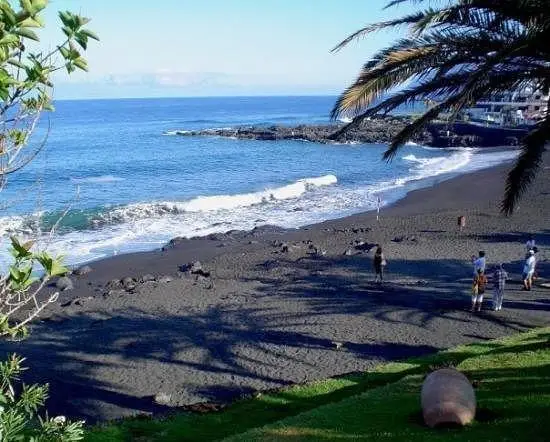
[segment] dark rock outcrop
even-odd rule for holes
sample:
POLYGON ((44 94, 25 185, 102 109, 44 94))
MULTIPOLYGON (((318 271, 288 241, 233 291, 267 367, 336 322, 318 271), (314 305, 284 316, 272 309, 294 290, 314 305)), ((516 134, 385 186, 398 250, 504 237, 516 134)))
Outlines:
MULTIPOLYGON (((336 124, 285 126, 247 126, 231 128, 208 129, 185 131, 176 131, 176 135, 187 136, 215 136, 242 139, 275 141, 280 140, 292 140, 323 143, 367 143, 371 144, 382 143, 387 144, 408 124, 412 121, 412 116, 381 116, 365 120, 355 125, 336 124)), ((514 128, 488 127, 461 121, 452 123, 437 122, 427 125, 425 130, 410 140, 423 145, 438 147, 482 147, 515 146, 521 143, 521 139, 527 134, 528 128, 514 128)))
MULTIPOLYGON (((294 140, 324 143, 333 143, 337 142, 344 143, 358 142, 363 143, 387 143, 410 121, 410 117, 382 117, 366 120, 359 125, 344 132, 340 132, 345 125, 341 124, 313 125, 300 125, 292 127, 286 126, 252 126, 232 128, 209 129, 186 131, 176 131, 176 134, 183 136, 216 136, 241 139, 262 140, 272 141, 279 140, 294 140)), ((418 137, 419 142, 428 142, 427 135, 418 137)))

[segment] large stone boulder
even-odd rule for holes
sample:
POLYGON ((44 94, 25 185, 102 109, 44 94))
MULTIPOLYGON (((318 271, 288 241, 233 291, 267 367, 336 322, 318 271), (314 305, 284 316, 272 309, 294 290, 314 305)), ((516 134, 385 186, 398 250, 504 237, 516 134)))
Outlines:
POLYGON ((430 427, 445 425, 465 425, 470 423, 474 419, 476 411, 476 399, 473 387, 465 375, 454 369, 440 369, 429 374, 426 378, 423 384, 421 394, 421 401, 422 411, 425 423, 430 427))
POLYGON ((56 283, 56 288, 61 291, 65 291, 74 289, 73 288, 73 284, 70 278, 66 276, 63 276, 58 279, 56 283))
POLYGON ((86 275, 92 272, 92 268, 90 266, 86 265, 80 267, 75 269, 73 272, 74 275, 81 276, 86 275))

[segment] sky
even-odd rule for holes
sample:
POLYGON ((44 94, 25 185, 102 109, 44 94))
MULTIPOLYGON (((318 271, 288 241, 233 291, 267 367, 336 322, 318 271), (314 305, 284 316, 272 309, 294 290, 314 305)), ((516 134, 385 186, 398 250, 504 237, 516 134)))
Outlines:
POLYGON ((354 79, 363 63, 371 56, 398 36, 397 32, 378 33, 353 43, 338 53, 330 53, 330 49, 350 34, 364 25, 410 12, 412 6, 406 5, 383 10, 388 0, 78 0, 51 0, 45 15, 46 27, 41 36, 45 46, 57 43, 62 39, 57 10, 71 10, 92 19, 88 27, 98 34, 102 41, 92 43, 86 55, 90 68, 89 72, 70 76, 58 75, 55 79, 55 99, 193 96, 300 95, 336 95, 354 79))

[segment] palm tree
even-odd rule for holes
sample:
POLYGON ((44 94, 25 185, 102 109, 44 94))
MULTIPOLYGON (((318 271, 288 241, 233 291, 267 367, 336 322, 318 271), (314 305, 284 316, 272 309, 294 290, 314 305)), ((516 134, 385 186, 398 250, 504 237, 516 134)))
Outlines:
MULTIPOLYGON (((332 50, 337 51, 354 40, 378 30, 404 26, 409 28, 408 34, 389 47, 378 52, 363 67, 354 83, 344 91, 337 101, 332 112, 332 118, 346 116, 354 118, 343 130, 348 130, 368 117, 389 112, 401 105, 421 101, 433 100, 437 103, 397 134, 384 155, 385 160, 391 160, 402 145, 443 112, 456 116, 459 111, 498 92, 520 90, 528 86, 547 93, 550 84, 550 0, 431 0, 428 6, 417 12, 394 20, 371 24, 351 35, 332 50)), ((507 178, 502 206, 503 213, 511 214, 520 197, 532 182, 541 163, 545 145, 550 138, 550 116, 548 111, 542 120, 537 123, 522 141, 521 152, 507 178)), ((406 2, 421 4, 424 0, 393 0, 385 8, 406 2)))

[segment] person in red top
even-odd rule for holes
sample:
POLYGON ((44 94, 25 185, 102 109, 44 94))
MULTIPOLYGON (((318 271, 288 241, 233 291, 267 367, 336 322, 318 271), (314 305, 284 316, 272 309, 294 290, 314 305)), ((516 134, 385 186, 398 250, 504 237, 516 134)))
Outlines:
POLYGON ((471 310, 472 312, 476 311, 480 312, 487 282, 487 278, 484 273, 480 270, 478 270, 473 282, 472 293, 472 303, 471 310))

